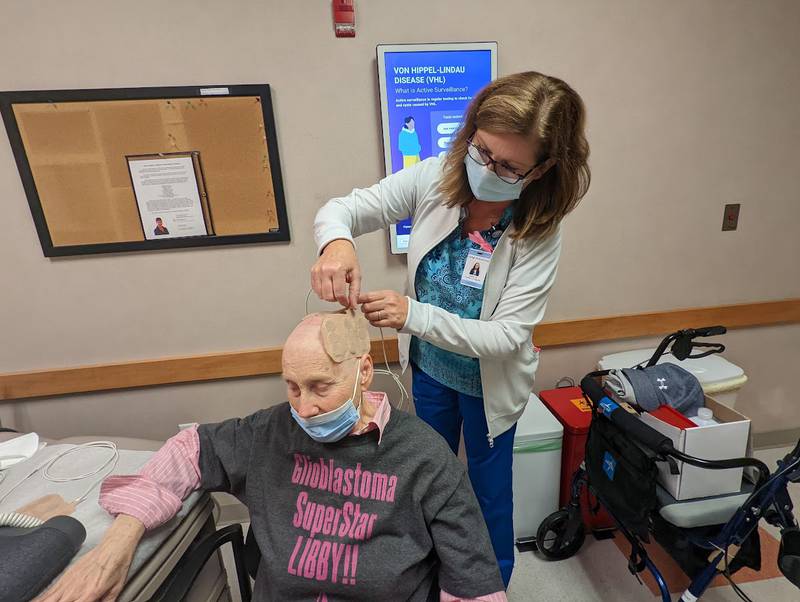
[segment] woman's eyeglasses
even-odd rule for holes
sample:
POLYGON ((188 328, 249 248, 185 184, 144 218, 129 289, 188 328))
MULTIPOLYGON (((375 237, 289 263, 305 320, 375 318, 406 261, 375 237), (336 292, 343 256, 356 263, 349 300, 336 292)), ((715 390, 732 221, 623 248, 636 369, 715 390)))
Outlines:
POLYGON ((468 148, 467 153, 472 160, 481 165, 486 166, 491 165, 493 171, 498 178, 509 184, 515 184, 527 177, 539 164, 534 165, 531 169, 522 174, 515 170, 503 161, 497 161, 492 158, 490 152, 482 147, 474 143, 472 138, 467 140, 468 148))

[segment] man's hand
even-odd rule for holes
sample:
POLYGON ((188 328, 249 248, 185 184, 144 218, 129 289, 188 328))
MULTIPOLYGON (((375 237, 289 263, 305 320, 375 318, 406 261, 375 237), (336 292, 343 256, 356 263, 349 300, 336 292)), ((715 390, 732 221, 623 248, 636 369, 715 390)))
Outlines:
POLYGON ((361 309, 372 326, 400 329, 404 326, 408 315, 408 298, 392 290, 384 290, 361 294, 357 300, 362 305, 361 309))
POLYGON ((124 515, 119 515, 106 533, 101 543, 70 566, 51 588, 36 598, 35 602, 113 602, 122 591, 135 550, 145 530, 140 520, 124 515))
POLYGON ((360 267, 353 244, 347 240, 339 239, 331 242, 325 247, 321 255, 311 270, 311 280, 312 288, 319 298, 331 302, 337 301, 344 307, 355 308, 359 297, 361 286, 361 274, 360 267))

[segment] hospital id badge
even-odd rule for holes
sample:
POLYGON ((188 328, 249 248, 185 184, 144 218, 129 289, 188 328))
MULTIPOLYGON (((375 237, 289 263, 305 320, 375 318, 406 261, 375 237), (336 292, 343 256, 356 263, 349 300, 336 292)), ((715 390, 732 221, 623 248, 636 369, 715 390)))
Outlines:
POLYGON ((462 274, 461 281, 462 285, 482 290, 491 257, 491 253, 481 250, 474 249, 469 251, 462 274))

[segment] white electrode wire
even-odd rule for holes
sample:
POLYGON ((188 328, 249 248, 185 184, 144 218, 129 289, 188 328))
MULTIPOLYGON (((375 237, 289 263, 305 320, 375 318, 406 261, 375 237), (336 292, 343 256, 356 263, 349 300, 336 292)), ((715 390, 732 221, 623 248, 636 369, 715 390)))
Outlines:
POLYGON ((0 502, 6 499, 14 490, 40 470, 44 479, 50 482, 59 483, 71 482, 88 478, 102 472, 102 476, 95 480, 90 487, 85 490, 83 494, 73 501, 76 505, 84 501, 91 491, 107 476, 113 471, 116 466, 119 456, 119 452, 116 445, 110 441, 93 441, 69 448, 61 452, 32 470, 0 497, 0 502), (93 470, 78 475, 54 475, 52 469, 57 462, 70 454, 90 448, 110 449, 112 453, 105 461, 93 470))
POLYGON ((380 369, 374 369, 374 373, 385 374, 391 377, 400 391, 401 395, 400 403, 398 405, 398 409, 403 409, 405 402, 409 397, 408 393, 397 374, 391 370, 388 360, 388 354, 386 348, 385 341, 382 328, 379 328, 381 338, 382 348, 386 370, 380 369))
POLYGON ((303 315, 308 316, 309 314, 309 303, 310 297, 314 289, 310 288, 309 289, 305 299, 305 314, 303 315))
POLYGON ((14 491, 23 483, 44 467, 44 463, 43 463, 29 471, 28 474, 15 484, 7 491, 0 497, 0 504, 14 491))
POLYGON ((400 403, 398 405, 398 409, 403 409, 405 405, 406 400, 411 399, 408 393, 400 379, 396 373, 382 369, 375 369, 374 372, 376 374, 383 374, 391 377, 400 391, 401 395, 400 403))

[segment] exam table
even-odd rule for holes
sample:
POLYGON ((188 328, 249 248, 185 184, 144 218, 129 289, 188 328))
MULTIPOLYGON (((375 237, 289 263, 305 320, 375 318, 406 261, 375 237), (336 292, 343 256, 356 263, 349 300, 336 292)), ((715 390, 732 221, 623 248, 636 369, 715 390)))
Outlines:
MULTIPOLYGON (((164 525, 147 533, 140 543, 132 562, 127 582, 119 597, 119 602, 146 602, 158 594, 159 589, 184 555, 190 546, 216 531, 215 520, 216 506, 210 495, 204 492, 193 492, 185 501, 177 516, 164 525)), ((164 442, 121 437, 83 436, 54 440, 41 439, 49 444, 28 461, 6 469, 6 478, 0 485, 1 495, 34 465, 45 461, 67 445, 75 445, 101 439, 113 441, 120 451, 120 458, 113 474, 129 474, 139 469, 164 442)), ((231 602, 226 573, 219 550, 215 550, 199 573, 184 599, 188 602, 231 602)), ((113 519, 97 505, 99 490, 97 486, 72 515, 83 524, 87 532, 86 540, 78 553, 71 561, 74 562, 96 545, 113 519)), ((2 504, 1 511, 10 511, 48 493, 59 493, 66 498, 87 487, 85 482, 55 484, 32 478, 17 489, 2 504)), ((0 441, 14 435, 7 433, 0 433, 0 441)))

